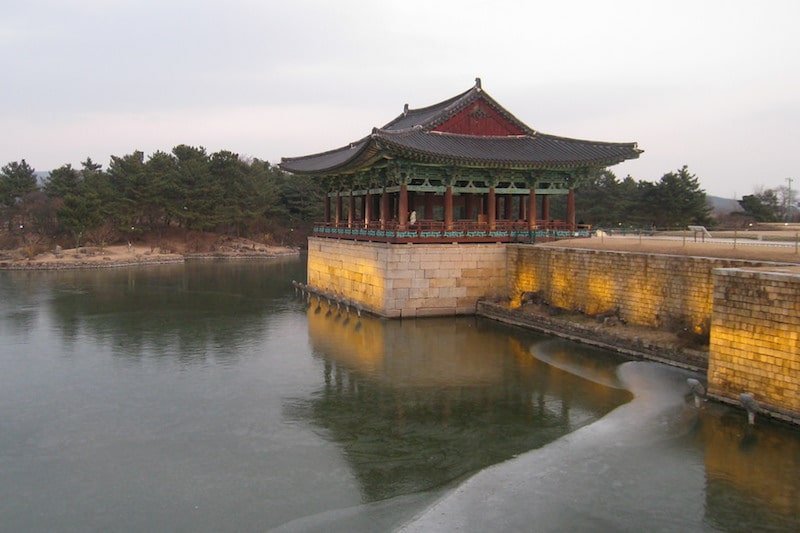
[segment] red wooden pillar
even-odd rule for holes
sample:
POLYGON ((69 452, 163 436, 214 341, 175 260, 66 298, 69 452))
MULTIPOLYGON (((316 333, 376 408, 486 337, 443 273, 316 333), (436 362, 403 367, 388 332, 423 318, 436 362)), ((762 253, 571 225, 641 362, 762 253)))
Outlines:
POLYGON ((348 204, 348 228, 352 228, 353 226, 355 211, 355 198, 351 189, 348 204))
POLYGON ((509 221, 513 219, 513 195, 509 194, 504 196, 504 218, 509 221))
POLYGON ((445 230, 453 230, 453 197, 452 186, 448 185, 446 188, 444 196, 444 214, 445 230))
POLYGON ((408 205, 408 192, 406 183, 401 183, 400 188, 399 196, 398 215, 399 229, 403 231, 407 229, 408 218, 409 214, 408 205))
POLYGON ((575 220, 575 196, 574 189, 570 188, 567 198, 567 223, 573 231, 575 228, 576 223, 575 220))
POLYGON ((386 187, 384 186, 381 196, 380 215, 380 225, 381 229, 386 229, 388 220, 390 215, 390 203, 389 193, 386 191, 386 187))
POLYGON ((330 197, 327 193, 325 197, 324 210, 324 218, 325 223, 330 223, 331 221, 331 199, 330 197))
POLYGON ((335 223, 337 227, 338 227, 342 219, 343 204, 343 200, 340 191, 337 191, 336 195, 335 216, 335 223))
POLYGON ((492 231, 496 229, 496 198, 495 189, 493 186, 489 188, 487 203, 488 203, 488 217, 489 231, 492 231))
POLYGON ((546 223, 550 221, 549 195, 546 194, 542 196, 541 208, 542 212, 542 219, 546 221, 546 223))
POLYGON ((536 195, 535 190, 531 189, 528 199, 528 225, 529 229, 535 229, 536 225, 536 195))
POLYGON ((370 192, 369 183, 367 186, 366 195, 364 198, 364 204, 363 211, 365 227, 368 227, 371 219, 372 211, 372 197, 370 192))

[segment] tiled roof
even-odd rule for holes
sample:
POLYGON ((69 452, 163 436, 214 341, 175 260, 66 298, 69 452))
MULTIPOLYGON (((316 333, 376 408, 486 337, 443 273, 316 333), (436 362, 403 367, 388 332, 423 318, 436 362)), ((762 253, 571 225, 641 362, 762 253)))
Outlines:
POLYGON ((490 137, 430 132, 416 128, 400 132, 375 130, 371 136, 373 141, 385 145, 388 152, 400 152, 406 155, 415 154, 418 158, 433 161, 437 160, 495 167, 557 168, 591 165, 612 165, 638 156, 640 152, 634 143, 613 143, 582 140, 537 133, 529 135, 502 137, 490 137))
POLYGON ((416 109, 410 109, 406 108, 403 113, 385 125, 380 129, 389 130, 402 130, 417 126, 425 126, 459 102, 463 101, 467 95, 474 92, 474 88, 468 91, 450 99, 424 108, 416 109))
POLYGON ((381 128, 377 128, 368 136, 347 146, 321 153, 300 157, 282 159, 280 166, 289 172, 307 174, 320 174, 346 172, 368 167, 385 156, 402 156, 410 160, 502 168, 566 168, 582 166, 607 166, 638 157, 641 152, 635 143, 618 143, 581 140, 539 133, 525 125, 482 91, 480 80, 476 80, 476 85, 468 91, 432 106, 414 110, 406 108, 403 113, 381 128), (526 134, 505 136, 466 135, 431 131, 479 99, 492 108, 526 134))

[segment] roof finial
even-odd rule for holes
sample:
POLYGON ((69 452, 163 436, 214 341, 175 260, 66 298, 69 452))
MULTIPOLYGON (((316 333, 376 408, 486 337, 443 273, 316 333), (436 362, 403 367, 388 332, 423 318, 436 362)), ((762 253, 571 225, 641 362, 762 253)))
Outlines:
POLYGON ((409 110, 409 104, 407 103, 404 105, 403 116, 406 116, 409 110))
POLYGON ((479 90, 481 90, 481 79, 480 77, 476 77, 475 80, 475 88, 479 90))

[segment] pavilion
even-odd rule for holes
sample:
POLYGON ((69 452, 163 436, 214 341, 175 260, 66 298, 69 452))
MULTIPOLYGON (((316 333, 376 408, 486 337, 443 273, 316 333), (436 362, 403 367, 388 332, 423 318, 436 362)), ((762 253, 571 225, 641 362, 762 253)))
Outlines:
POLYGON ((533 130, 506 110, 484 91, 479 78, 469 90, 439 103, 414 110, 406 104, 402 114, 363 138, 340 148, 307 156, 283 158, 279 166, 290 173, 318 177, 326 183, 325 221, 315 227, 314 236, 385 242, 510 242, 539 233, 561 232, 565 236, 576 236, 584 229, 575 223, 575 188, 593 172, 638 156, 642 152, 635 143, 598 142, 550 135, 533 130), (550 196, 566 196, 566 220, 551 220, 550 213, 550 196))

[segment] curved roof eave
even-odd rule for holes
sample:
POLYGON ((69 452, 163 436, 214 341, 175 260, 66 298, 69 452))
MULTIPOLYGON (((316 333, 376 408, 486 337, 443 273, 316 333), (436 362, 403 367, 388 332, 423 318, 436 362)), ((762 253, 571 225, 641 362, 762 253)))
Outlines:
POLYGON ((642 152, 635 143, 619 143, 587 141, 543 134, 533 136, 497 137, 488 139, 484 137, 424 132, 419 127, 399 132, 378 130, 373 136, 381 142, 382 151, 397 154, 412 160, 423 162, 472 166, 488 168, 522 168, 531 169, 574 168, 594 166, 608 166, 639 157, 642 152))
POLYGON ((372 134, 346 146, 320 153, 297 157, 282 158, 278 166, 282 169, 295 174, 311 174, 332 173, 346 169, 360 163, 363 159, 370 159, 369 154, 370 148, 375 149, 374 144, 371 140, 372 134))

